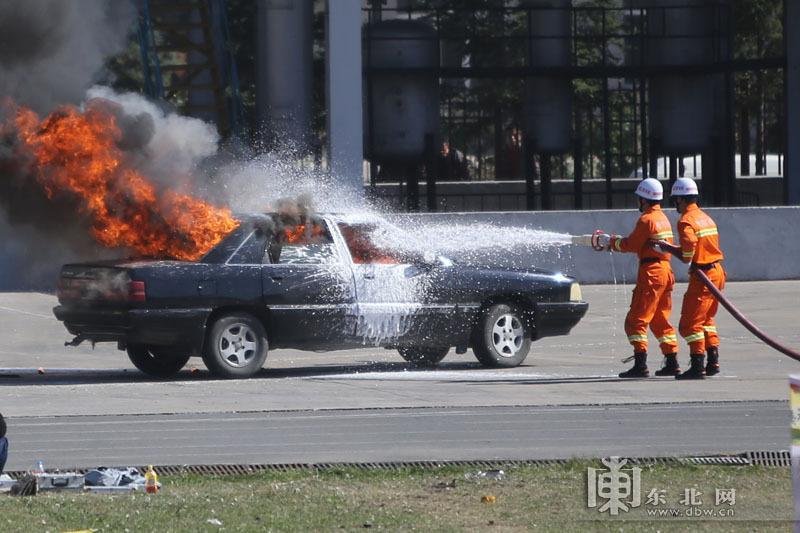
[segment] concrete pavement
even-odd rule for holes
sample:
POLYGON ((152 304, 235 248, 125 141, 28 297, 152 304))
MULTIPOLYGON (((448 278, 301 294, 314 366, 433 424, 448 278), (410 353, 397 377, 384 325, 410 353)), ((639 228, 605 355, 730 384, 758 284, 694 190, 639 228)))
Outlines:
MULTIPOLYGON (((232 382, 211 379, 199 359, 189 362, 200 370, 193 374, 186 370, 174 381, 160 382, 145 377, 131 366, 124 353, 109 345, 64 348, 68 334, 49 312, 55 299, 43 294, 0 294, 0 405, 5 416, 136 414, 399 407, 541 405, 700 402, 704 401, 781 400, 787 399, 787 374, 800 371, 800 364, 761 344, 721 309, 718 322, 722 338, 722 374, 702 382, 678 382, 668 378, 628 381, 618 380, 615 374, 628 365, 619 361, 630 353, 622 328, 631 286, 585 286, 584 298, 591 303, 589 313, 570 335, 537 341, 524 365, 513 369, 483 369, 470 353, 458 355, 452 352, 437 370, 416 370, 405 364, 394 350, 368 349, 347 352, 315 353, 281 350, 270 353, 265 369, 256 378, 232 382), (36 367, 45 367, 45 375, 36 375, 36 367)), ((726 292, 738 306, 764 329, 789 346, 800 346, 796 304, 800 281, 730 283, 726 292)), ((660 356, 652 355, 651 368, 660 366, 660 356)), ((687 352, 682 344, 681 360, 686 364, 687 352)), ((680 296, 685 288, 679 284, 676 294, 680 296)))
POLYGON ((42 458, 48 468, 67 468, 109 465, 178 464, 227 464, 479 460, 560 459, 617 455, 635 457, 706 455, 749 451, 786 449, 790 413, 782 402, 741 402, 722 404, 683 403, 678 410, 670 406, 480 407, 458 408, 348 410, 124 416, 19 418, 10 425, 11 453, 8 470, 26 469, 42 458))

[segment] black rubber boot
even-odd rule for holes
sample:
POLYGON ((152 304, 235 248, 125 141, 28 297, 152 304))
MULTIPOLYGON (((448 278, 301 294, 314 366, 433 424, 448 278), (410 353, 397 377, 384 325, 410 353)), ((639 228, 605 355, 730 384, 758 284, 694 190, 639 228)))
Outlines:
POLYGON ((655 376, 676 376, 681 373, 681 369, 679 366, 677 358, 677 354, 665 354, 664 363, 663 367, 660 369, 655 371, 655 376))
POLYGON ((718 360, 719 356, 718 347, 714 346, 715 347, 708 347, 706 352, 707 354, 707 360, 705 368, 705 372, 706 376, 712 376, 717 374, 720 372, 720 368, 718 360))
POLYGON ((632 368, 619 374, 619 378, 645 378, 649 377, 649 371, 646 364, 647 354, 646 352, 642 353, 635 353, 634 358, 635 362, 632 368))
POLYGON ((705 356, 702 354, 696 355, 692 353, 690 367, 687 371, 675 376, 676 379, 680 380, 699 379, 705 379, 704 360, 705 356))

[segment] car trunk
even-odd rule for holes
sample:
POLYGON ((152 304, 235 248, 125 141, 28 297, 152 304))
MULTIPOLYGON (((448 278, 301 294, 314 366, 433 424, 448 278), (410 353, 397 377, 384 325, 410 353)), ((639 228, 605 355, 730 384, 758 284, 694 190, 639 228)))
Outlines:
POLYGON ((144 300, 144 282, 131 280, 130 270, 122 264, 72 264, 62 267, 57 294, 60 304, 70 307, 98 307, 121 308, 129 307, 131 303, 144 300))

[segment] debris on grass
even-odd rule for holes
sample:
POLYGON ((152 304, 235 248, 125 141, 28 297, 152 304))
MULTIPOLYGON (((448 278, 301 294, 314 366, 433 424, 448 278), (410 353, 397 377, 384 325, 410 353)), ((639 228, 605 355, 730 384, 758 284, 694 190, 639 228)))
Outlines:
POLYGON ((447 482, 441 481, 437 483, 432 486, 433 489, 439 491, 444 491, 451 490, 456 488, 456 479, 453 479, 447 482))
POLYGON ((484 471, 470 472, 465 474, 465 478, 468 480, 485 479, 496 481, 502 481, 506 479, 506 475, 504 471, 498 469, 496 470, 490 470, 484 471))

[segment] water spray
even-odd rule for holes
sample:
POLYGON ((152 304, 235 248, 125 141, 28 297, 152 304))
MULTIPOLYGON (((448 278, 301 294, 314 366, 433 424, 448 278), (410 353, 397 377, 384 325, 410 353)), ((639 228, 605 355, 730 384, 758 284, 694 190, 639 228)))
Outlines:
POLYGON ((596 251, 604 251, 605 247, 600 244, 600 236, 605 234, 603 231, 598 229, 592 234, 575 236, 571 236, 571 243, 575 245, 580 245, 589 246, 596 251))

